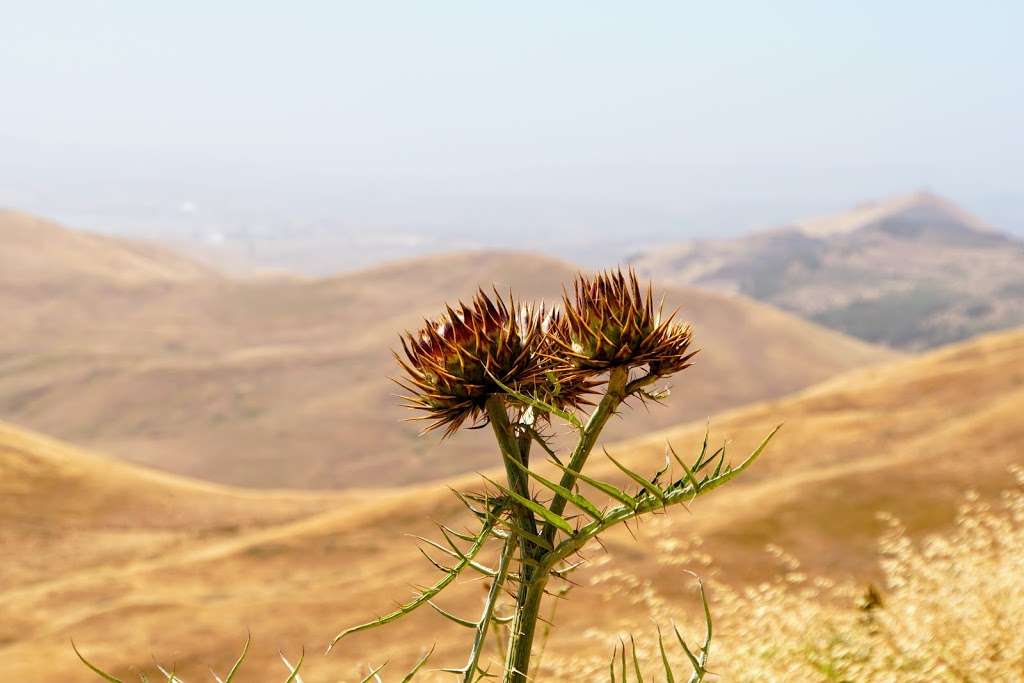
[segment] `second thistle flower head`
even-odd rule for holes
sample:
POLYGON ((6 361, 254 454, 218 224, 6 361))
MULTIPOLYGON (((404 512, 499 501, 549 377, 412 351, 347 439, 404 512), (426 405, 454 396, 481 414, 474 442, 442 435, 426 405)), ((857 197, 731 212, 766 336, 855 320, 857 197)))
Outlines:
POLYGON ((438 319, 426 321, 424 326, 415 333, 407 332, 402 338, 404 357, 395 354, 408 377, 400 384, 411 394, 403 398, 408 406, 426 413, 423 418, 432 421, 428 429, 444 428, 447 436, 468 420, 477 424, 484 418, 486 401, 491 395, 503 393, 494 378, 509 387, 522 387, 524 382, 536 381, 538 359, 534 351, 539 330, 538 316, 529 308, 518 309, 510 296, 507 302, 497 292, 493 299, 480 289, 470 303, 451 307, 438 319))
POLYGON ((625 273, 620 269, 591 276, 578 275, 574 283, 573 296, 564 295, 564 313, 548 330, 550 356, 562 360, 560 374, 569 378, 592 376, 616 367, 633 367, 648 365, 654 375, 667 376, 686 368, 696 351, 690 351, 692 331, 691 325, 675 321, 674 314, 663 318, 660 304, 656 307, 650 287, 642 291, 633 269, 625 273))

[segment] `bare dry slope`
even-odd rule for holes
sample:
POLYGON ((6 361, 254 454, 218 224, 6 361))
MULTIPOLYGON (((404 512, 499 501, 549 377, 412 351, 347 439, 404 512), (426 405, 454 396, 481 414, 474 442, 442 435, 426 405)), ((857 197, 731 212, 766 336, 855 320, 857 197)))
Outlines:
MULTIPOLYGON (((89 654, 127 674, 131 665, 147 667, 150 651, 177 662, 181 675, 204 676, 206 662, 224 669, 248 626, 258 635, 250 672, 274 671, 277 647, 294 653, 302 643, 311 649, 307 681, 349 679, 356 664, 393 658, 399 665, 435 639, 440 643, 437 665, 452 664, 466 633, 425 612, 398 626, 356 637, 327 659, 318 650, 337 629, 385 610, 408 593, 409 584, 432 581, 432 571, 408 543, 395 542, 400 532, 430 533, 431 521, 459 520, 458 505, 443 485, 420 485, 353 501, 345 507, 296 521, 164 555, 161 563, 135 564, 91 575, 89 570, 1 589, 0 601, 18 621, 4 630, 0 671, 9 680, 89 682, 67 649, 67 638, 74 634, 89 654)), ((737 458, 779 420, 787 424, 765 458, 744 479, 693 505, 691 515, 679 511, 639 528, 652 541, 686 540, 694 533, 703 536, 723 580, 739 583, 768 577, 778 569, 761 551, 766 542, 778 543, 801 558, 811 573, 874 575, 874 539, 882 527, 875 514, 882 509, 902 516, 916 534, 944 527, 967 488, 990 495, 1008 486, 1007 466, 1024 461, 1024 329, 974 340, 917 358, 845 375, 791 397, 735 410, 712 420, 713 438, 728 438, 737 458)), ((590 588, 586 572, 566 608, 560 609, 552 647, 557 652, 597 647, 580 627, 584 614, 601 613, 628 620, 633 611, 628 594, 590 588)), ((675 601, 681 601, 680 567, 655 562, 650 551, 620 532, 606 543, 614 563, 675 601)), ((610 447, 635 467, 656 467, 666 438, 687 452, 698 447, 704 425, 694 424, 610 447)), ((483 584, 470 581, 442 599, 442 606, 460 615, 476 613, 483 584)), ((595 470, 610 477, 610 468, 595 460, 595 470)), ((460 486, 474 485, 470 476, 450 483, 460 486)), ((38 532, 57 533, 47 521, 38 532)))
POLYGON ((136 560, 176 553, 183 544, 287 522, 355 498, 354 494, 249 491, 196 481, 139 467, 77 449, 55 440, 0 422, 0 547, 19 550, 19 560, 0 563, 0 585, 45 581, 55 576, 67 577, 68 572, 116 566, 125 558, 136 560))
MULTIPOLYGON (((319 488, 406 483, 463 473, 487 461, 486 442, 473 434, 460 435, 443 452, 431 441, 416 438, 419 426, 405 423, 389 378, 397 372, 391 354, 400 330, 418 325, 446 302, 471 295, 477 286, 514 289, 521 299, 556 299, 576 268, 532 253, 456 253, 401 262, 333 278, 312 280, 282 277, 241 280, 212 277, 159 281, 134 293, 80 297, 76 288, 55 285, 33 298, 13 298, 0 317, 11 333, 0 341, 0 417, 153 467, 230 484, 319 488)), ((743 403, 788 393, 845 370, 893 357, 893 353, 838 334, 744 298, 682 288, 664 291, 669 307, 681 306, 683 316, 697 324, 697 343, 704 348, 697 367, 681 382, 669 408, 616 429, 622 438, 743 403)))
POLYGON ((40 286, 67 283, 76 285, 101 281, 109 285, 131 286, 148 285, 158 281, 184 281, 213 276, 213 272, 174 252, 147 243, 71 230, 50 221, 22 212, 0 209, 0 281, 5 288, 13 285, 40 286))

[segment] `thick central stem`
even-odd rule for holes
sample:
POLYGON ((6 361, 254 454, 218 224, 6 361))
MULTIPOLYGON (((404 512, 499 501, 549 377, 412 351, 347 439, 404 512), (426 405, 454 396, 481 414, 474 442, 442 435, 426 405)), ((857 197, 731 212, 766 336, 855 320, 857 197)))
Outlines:
MULTIPOLYGON (((525 467, 527 463, 520 448, 520 443, 508 418, 504 400, 499 394, 489 397, 485 406, 491 426, 503 456, 502 460, 504 464, 510 489, 523 497, 529 497, 528 483, 526 474, 508 460, 513 459, 525 467)), ((535 535, 537 531, 535 519, 530 511, 523 506, 517 504, 513 508, 517 526, 535 535)))
MULTIPOLYGON (((548 578, 546 573, 538 574, 536 570, 540 547, 523 535, 519 539, 520 563, 516 605, 505 668, 504 683, 526 683, 533 641, 544 591, 548 578)), ((524 443, 519 438, 509 420, 504 400, 501 396, 497 395, 487 399, 486 408, 489 420, 503 455, 510 490, 524 497, 530 497, 527 475, 508 460, 512 459, 527 467, 526 455, 529 442, 524 443)), ((515 526, 533 536, 538 536, 536 521, 531 511, 521 505, 514 505, 512 522, 515 526)))
MULTIPOLYGON (((527 683, 533 643, 546 586, 550 576, 550 567, 537 563, 542 554, 538 545, 526 538, 520 538, 520 574, 516 600, 516 609, 510 638, 503 683, 527 683)), ((584 427, 569 463, 569 469, 578 472, 582 469, 602 430, 625 397, 628 378, 628 368, 616 368, 611 371, 604 396, 584 427)), ((510 489, 525 497, 529 497, 529 488, 526 474, 507 460, 511 458, 526 466, 521 443, 509 421, 503 397, 493 396, 485 404, 491 425, 506 461, 506 468, 510 489)), ((513 524, 533 535, 537 535, 537 525, 533 514, 523 506, 515 506, 513 524)), ((562 496, 556 496, 551 505, 551 510, 560 515, 568 502, 562 496)), ((576 477, 566 472, 562 478, 561 485, 569 490, 575 485, 576 477)), ((548 543, 552 542, 556 528, 548 524, 542 534, 548 543)))
POLYGON ((517 597, 517 607, 511 633, 503 683, 527 683, 532 649, 542 601, 548 577, 544 576, 534 576, 529 582, 521 581, 517 597))

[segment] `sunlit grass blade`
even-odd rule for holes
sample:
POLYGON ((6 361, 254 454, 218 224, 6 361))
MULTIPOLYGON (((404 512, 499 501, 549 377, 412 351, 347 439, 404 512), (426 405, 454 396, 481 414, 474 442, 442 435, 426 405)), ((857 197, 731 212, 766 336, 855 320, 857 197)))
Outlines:
POLYGON ((71 642, 73 650, 78 658, 85 666, 102 678, 110 683, 124 683, 123 681, 106 672, 101 670, 90 662, 81 654, 73 640, 71 642))
POLYGON ((676 626, 672 627, 679 643, 690 662, 694 672, 689 683, 698 683, 704 679, 703 668, 699 660, 695 657, 676 626))
POLYGON ((290 672, 289 678, 283 683, 305 683, 299 674, 299 671, 304 661, 305 651, 303 649, 297 662, 294 666, 290 663, 283 653, 279 654, 282 660, 290 672))
POLYGON ((636 678, 636 683, 643 683, 643 679, 641 670, 638 659, 635 641, 632 635, 630 635, 632 654, 632 661, 634 666, 634 670, 636 678))
POLYGON ((157 668, 166 679, 168 683, 185 683, 181 679, 177 677, 175 670, 172 666, 172 671, 167 671, 161 664, 156 664, 157 668))
POLYGON ((672 669, 665 650, 662 632, 660 626, 657 628, 659 651, 663 666, 666 678, 666 683, 675 683, 675 679, 673 674, 672 669))
POLYGON ((361 679, 359 683, 368 683, 372 680, 373 681, 380 681, 379 672, 383 670, 387 666, 387 662, 374 669, 372 667, 367 676, 361 679))
POLYGON ((251 644, 252 638, 251 631, 248 635, 242 652, 230 670, 226 678, 222 683, 232 683, 247 655, 251 644))

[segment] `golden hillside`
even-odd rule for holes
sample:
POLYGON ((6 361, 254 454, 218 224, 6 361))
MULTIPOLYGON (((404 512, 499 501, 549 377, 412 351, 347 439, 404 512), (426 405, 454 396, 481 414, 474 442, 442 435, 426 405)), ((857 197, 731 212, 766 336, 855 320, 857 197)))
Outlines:
POLYGON ((20 286, 26 290, 64 284, 89 286, 97 284, 122 287, 148 286, 158 282, 179 282, 214 276, 212 272, 191 260, 168 250, 147 243, 71 230, 50 221, 22 212, 0 209, 0 238, 4 247, 0 252, 0 283, 4 288, 20 286))
MULTIPOLYGON (((65 279, 47 274, 38 296, 26 297, 0 282, 0 323, 11 333, 0 339, 0 417, 151 467, 235 485, 327 488, 408 483, 470 471, 488 461, 489 445, 475 434, 461 434, 440 450, 435 441, 418 439, 419 425, 400 422, 406 415, 397 405, 398 388, 387 379, 397 372, 391 354, 399 332, 440 311, 444 302, 471 295, 478 285, 513 289, 520 298, 556 300, 577 269, 573 265, 533 254, 486 252, 426 257, 326 279, 197 277, 172 280, 154 277, 151 286, 97 296, 83 295, 70 265, 65 279)), ((623 438, 746 403, 786 394, 846 370, 895 357, 893 352, 860 342, 744 298, 683 288, 664 291, 668 308, 681 307, 681 316, 695 322, 701 359, 663 409, 614 427, 613 435, 623 438)), ((21 234, 0 216, 0 237, 21 234)), ((59 263, 46 251, 23 258, 59 263)), ((87 258, 113 262, 113 255, 87 258)))
MULTIPOLYGON (((139 532, 137 557, 98 569, 57 564, 41 578, 4 581, 0 600, 16 618, 0 636, 1 678, 78 683, 88 681, 66 643, 73 635, 88 655, 126 674, 131 666, 148 667, 150 652, 177 663, 180 675, 202 678, 209 663, 223 670, 250 627, 257 637, 249 672, 274 671, 278 647, 294 655, 303 643, 310 650, 307 681, 351 679, 355 664, 407 661, 435 639, 439 642, 437 665, 452 664, 466 633, 431 614, 417 614, 403 624, 352 638, 327 659, 319 649, 340 628, 386 610, 409 593, 409 585, 431 582, 436 575, 400 532, 431 534, 431 520, 460 522, 459 506, 442 484, 427 484, 361 496, 319 513, 257 529, 241 528, 208 538, 193 538, 154 559, 145 528, 139 532)), ((778 568, 761 549, 770 541, 798 555, 810 573, 870 577, 875 573, 874 541, 881 527, 875 515, 882 510, 898 513, 916 534, 944 527, 968 488, 988 496, 1008 486, 1007 465, 1021 462, 1024 435, 1024 330, 980 338, 909 360, 850 373, 795 395, 731 411, 712 419, 712 439, 727 439, 737 460, 778 421, 786 422, 782 433, 748 476, 696 503, 689 514, 681 510, 640 527, 639 533, 661 543, 700 534, 722 580, 740 584, 770 577, 778 568)), ((629 595, 589 588, 590 569, 558 617, 552 651, 596 647, 580 626, 584 614, 630 615, 629 595)), ((647 581, 686 612, 680 568, 654 561, 650 544, 639 545, 623 531, 608 540, 612 565, 647 581)), ((667 438, 688 454, 703 436, 703 424, 691 424, 609 448, 634 467, 655 468, 667 438)), ((444 596, 440 604, 459 615, 477 611, 483 584, 471 581, 444 596)), ((42 515, 33 535, 57 534, 63 521, 42 515)), ((76 495, 92 498, 88 490, 106 480, 100 475, 82 482, 76 495)), ((447 483, 457 486, 475 486, 473 476, 447 483)), ((593 471, 611 476, 596 455, 593 471)), ((16 558, 26 555, 17 545, 5 544, 16 558)), ((194 515, 207 504, 193 498, 194 515)), ((597 561, 604 554, 595 548, 588 556, 597 561)))
POLYGON ((18 561, 0 564, 0 584, 6 585, 50 580, 56 576, 66 577, 68 570, 87 571, 118 566, 124 560, 145 560, 176 552, 184 544, 202 538, 233 537, 240 532, 275 525, 307 515, 355 495, 240 490, 166 474, 96 455, 0 422, 0 545, 24 551, 18 561))

